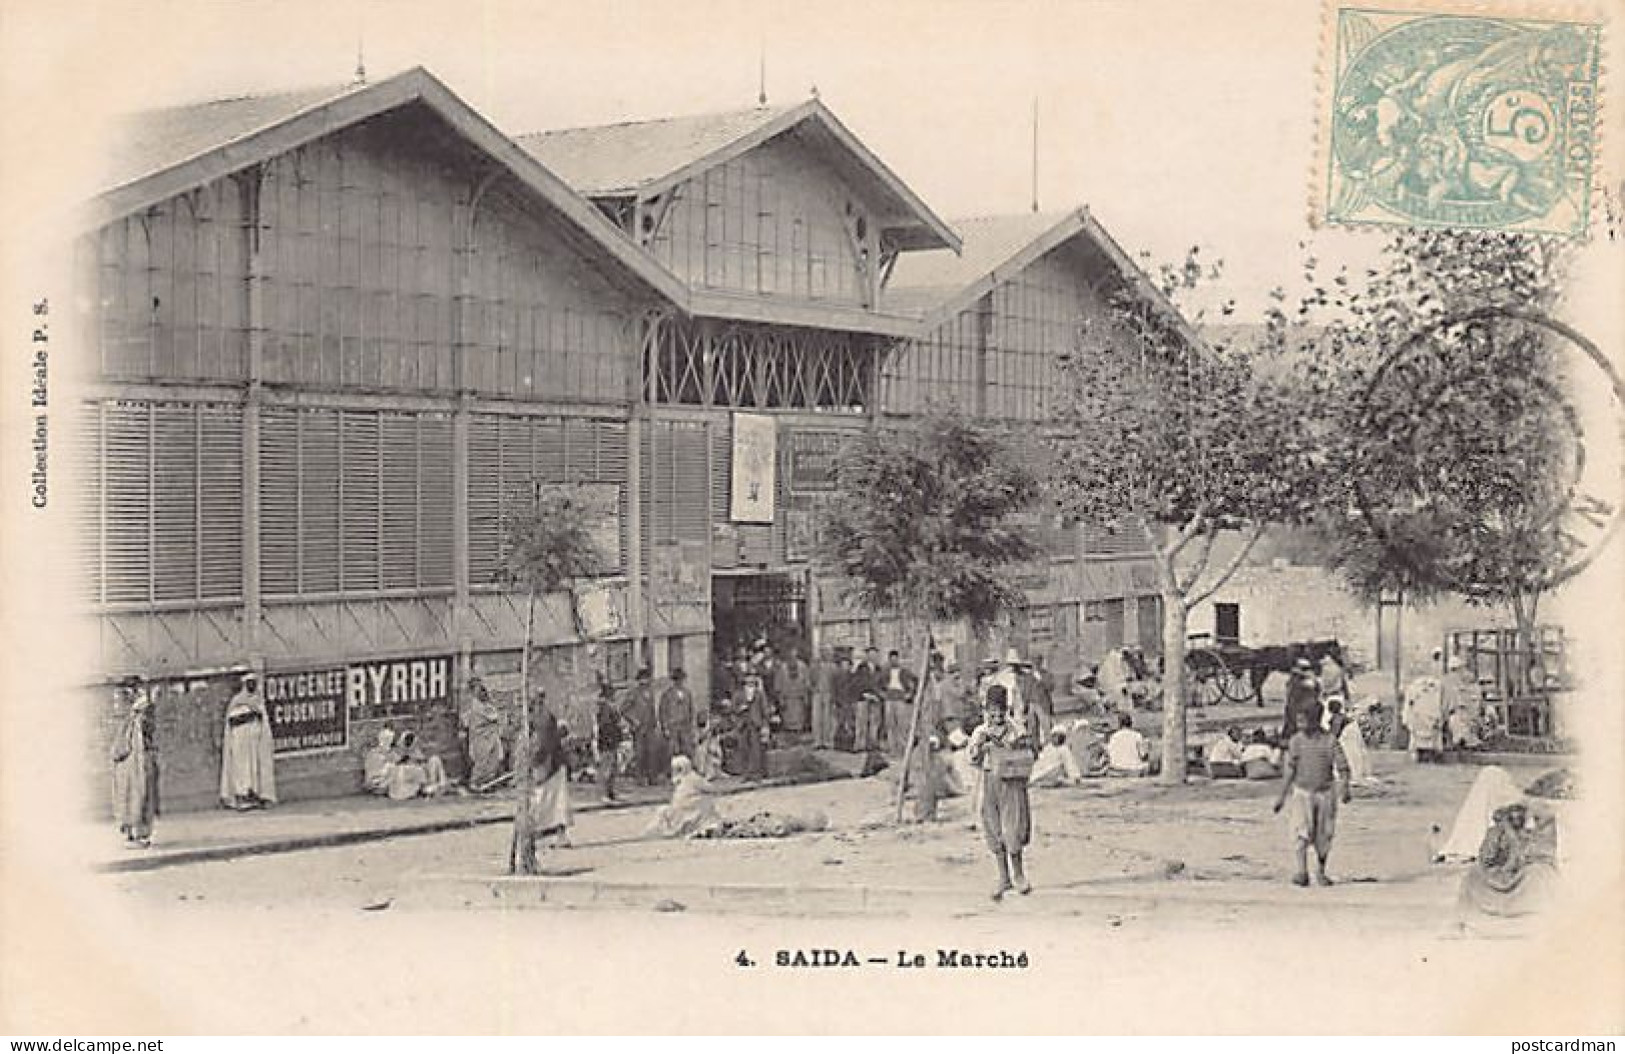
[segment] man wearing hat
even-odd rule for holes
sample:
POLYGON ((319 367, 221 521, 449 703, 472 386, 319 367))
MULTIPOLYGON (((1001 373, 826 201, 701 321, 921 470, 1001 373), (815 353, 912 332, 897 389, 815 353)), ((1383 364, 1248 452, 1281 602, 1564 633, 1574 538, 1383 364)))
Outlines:
POLYGON ((988 659, 989 664, 997 663, 992 673, 984 679, 980 693, 984 707, 988 689, 995 685, 1004 687, 1011 720, 1020 725, 1025 725, 1028 711, 1028 701, 1024 691, 1027 665, 1022 659, 1018 650, 1014 646, 1007 648, 1001 660, 988 659))
POLYGON ((1286 693, 1286 700, 1281 741, 1288 742, 1295 731, 1302 730, 1308 713, 1312 706, 1318 722, 1321 711, 1321 687, 1312 663, 1306 656, 1300 656, 1294 661, 1286 693))
POLYGON ((652 686, 652 672, 647 666, 639 669, 623 710, 633 736, 634 768, 640 781, 646 784, 654 784, 666 778, 669 768, 665 744, 658 729, 656 700, 652 686))
POLYGON ((277 801, 271 731, 268 713, 263 696, 259 692, 259 677, 254 671, 249 671, 242 677, 242 686, 226 707, 219 797, 224 806, 239 810, 265 807, 277 801))

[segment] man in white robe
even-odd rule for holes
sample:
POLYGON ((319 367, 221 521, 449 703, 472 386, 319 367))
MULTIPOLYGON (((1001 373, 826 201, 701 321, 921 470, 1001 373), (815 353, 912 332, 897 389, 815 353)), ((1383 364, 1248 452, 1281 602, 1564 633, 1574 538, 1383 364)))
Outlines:
POLYGON ((244 676, 241 689, 233 697, 226 708, 219 797, 225 807, 241 810, 264 807, 277 802, 272 735, 266 704, 258 689, 258 675, 251 671, 244 676))

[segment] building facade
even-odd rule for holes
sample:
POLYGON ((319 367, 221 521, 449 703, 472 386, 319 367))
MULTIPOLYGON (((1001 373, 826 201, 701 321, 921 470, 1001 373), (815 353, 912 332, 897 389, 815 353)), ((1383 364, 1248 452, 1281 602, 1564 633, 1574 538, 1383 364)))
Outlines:
MULTIPOLYGON (((660 677, 682 667, 703 696, 719 649, 765 634, 786 649, 906 645, 899 627, 852 609, 812 559, 840 445, 870 428, 896 426, 941 397, 1018 430, 1044 415, 1042 372, 1118 272, 1086 214, 1070 214, 1012 248, 941 221, 817 100, 796 107, 508 138, 421 69, 373 85, 221 102, 143 115, 132 124, 78 248, 95 363, 80 411, 81 549, 98 645, 96 685, 139 674, 159 691, 166 805, 212 803, 224 705, 243 669, 262 672, 285 797, 349 793, 378 727, 411 727, 456 767, 461 696, 474 675, 511 701, 524 637, 523 598, 501 584, 504 516, 547 488, 567 487, 592 509, 602 573, 572 594, 545 598, 536 630, 542 676, 566 725, 583 732, 598 679, 624 684, 645 663, 660 677), (930 284, 938 256, 988 269, 946 291, 930 284)), ((1049 554, 1025 574, 1031 604, 998 641, 972 642, 962 626, 936 629, 959 657, 1006 644, 1049 653, 1062 670, 1156 629, 1143 608, 1153 580, 1134 543, 1040 516, 1049 554)), ((117 718, 99 686, 93 704, 104 728, 117 718)))

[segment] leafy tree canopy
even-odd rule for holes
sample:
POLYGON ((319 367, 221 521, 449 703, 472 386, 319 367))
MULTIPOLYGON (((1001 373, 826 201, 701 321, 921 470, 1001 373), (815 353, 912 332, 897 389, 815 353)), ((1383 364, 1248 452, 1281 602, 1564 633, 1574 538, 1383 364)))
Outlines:
POLYGON ((1003 612, 1022 603, 1023 595, 1008 581, 1009 566, 1036 556, 1037 548, 1014 517, 1033 506, 1040 496, 1039 481, 1031 468, 1018 460, 1000 436, 963 418, 932 413, 914 429, 870 433, 843 452, 836 469, 840 495, 825 518, 821 557, 849 578, 848 597, 870 611, 891 611, 937 620, 967 618, 978 630, 994 623, 1003 612))

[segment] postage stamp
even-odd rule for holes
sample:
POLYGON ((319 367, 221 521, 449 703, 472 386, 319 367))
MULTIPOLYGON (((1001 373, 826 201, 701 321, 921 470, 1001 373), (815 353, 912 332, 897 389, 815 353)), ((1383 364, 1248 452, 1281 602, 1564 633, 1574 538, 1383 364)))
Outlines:
POLYGON ((1314 188, 1316 222, 1357 226, 1419 226, 1539 232, 1564 236, 1584 236, 1590 220, 1593 174, 1597 166, 1602 25, 1595 21, 1504 16, 1456 7, 1410 10, 1332 1, 1322 72, 1321 153, 1314 188))

